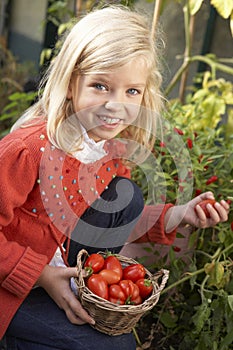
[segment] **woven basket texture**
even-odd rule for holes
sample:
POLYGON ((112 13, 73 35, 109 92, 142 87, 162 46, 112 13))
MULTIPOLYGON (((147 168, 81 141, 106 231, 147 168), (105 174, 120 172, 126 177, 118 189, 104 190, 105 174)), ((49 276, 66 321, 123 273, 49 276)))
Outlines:
MULTIPOLYGON (((78 289, 78 298, 83 306, 95 321, 95 325, 91 326, 98 330, 109 335, 118 335, 126 333, 130 333, 144 313, 153 308, 157 303, 159 299, 161 291, 164 289, 169 276, 169 270, 162 269, 153 275, 145 267, 146 273, 145 279, 146 278, 152 281, 153 289, 151 296, 141 304, 137 305, 118 305, 110 302, 96 295, 89 290, 85 284, 82 272, 83 266, 88 255, 86 250, 82 249, 78 254, 77 259, 77 268, 79 277, 75 279, 78 289)), ((133 264, 138 263, 136 260, 118 254, 114 255, 119 259, 123 267, 133 264)), ((105 257, 106 252, 98 252, 105 257)))

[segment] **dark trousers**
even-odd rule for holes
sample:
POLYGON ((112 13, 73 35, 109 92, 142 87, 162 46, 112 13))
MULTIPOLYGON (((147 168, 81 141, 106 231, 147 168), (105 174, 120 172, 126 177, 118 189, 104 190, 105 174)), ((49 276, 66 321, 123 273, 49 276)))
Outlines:
POLYGON ((102 194, 100 199, 95 201, 93 205, 87 209, 78 222, 71 236, 72 239, 69 251, 69 259, 68 259, 70 266, 76 266, 76 256, 78 251, 83 248, 87 250, 89 254, 107 249, 113 253, 118 253, 126 242, 129 235, 137 221, 144 207, 144 203, 141 191, 135 183, 128 179, 121 177, 117 177, 112 180, 108 187, 102 194))
MULTIPOLYGON (((118 336, 111 336, 97 331, 87 324, 79 326, 71 324, 64 313, 47 294, 42 288, 37 288, 32 290, 15 315, 6 333, 7 350, 94 350, 136 350, 135 337, 131 334, 125 334, 118 336)), ((117 176, 109 185, 100 198, 84 213, 72 234, 72 243, 70 247, 69 260, 71 266, 75 266, 77 252, 84 247, 90 253, 105 249, 115 252, 119 252, 127 239, 133 227, 136 223, 143 209, 143 199, 140 189, 130 180, 118 177, 117 176), (78 238, 80 233, 81 239, 78 238)))

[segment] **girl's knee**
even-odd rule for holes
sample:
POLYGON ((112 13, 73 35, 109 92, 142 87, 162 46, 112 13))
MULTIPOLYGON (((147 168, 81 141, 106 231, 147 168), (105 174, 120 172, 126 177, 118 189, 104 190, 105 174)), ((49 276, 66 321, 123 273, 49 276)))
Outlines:
POLYGON ((131 186, 132 190, 131 192, 132 196, 131 200, 129 203, 129 207, 128 209, 132 212, 136 219, 141 213, 144 207, 144 200, 142 192, 138 185, 133 181, 130 179, 124 178, 120 178, 127 182, 126 189, 127 187, 130 188, 131 186))
POLYGON ((138 185, 133 181, 130 179, 122 177, 115 177, 111 182, 109 186, 109 191, 111 191, 112 196, 112 200, 115 200, 118 196, 118 198, 122 198, 122 203, 126 203, 125 208, 127 210, 129 210, 133 212, 135 217, 136 217, 140 214, 143 209, 144 205, 144 201, 142 192, 138 185))

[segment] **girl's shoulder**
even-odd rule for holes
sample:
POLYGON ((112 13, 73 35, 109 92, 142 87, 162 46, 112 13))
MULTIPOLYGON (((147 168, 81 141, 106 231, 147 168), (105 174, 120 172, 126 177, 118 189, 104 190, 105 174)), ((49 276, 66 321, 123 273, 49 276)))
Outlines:
POLYGON ((9 155, 13 153, 25 153, 30 154, 35 157, 40 158, 40 155, 45 147, 48 141, 45 123, 41 123, 39 124, 33 125, 17 129, 5 136, 0 142, 0 149, 5 151, 4 154, 8 153, 9 155))
POLYGON ((8 134, 3 140, 8 138, 12 140, 17 139, 21 139, 22 141, 29 142, 30 144, 30 140, 34 140, 32 141, 36 142, 40 140, 45 139, 47 140, 47 136, 46 125, 43 121, 39 123, 21 127, 8 134))

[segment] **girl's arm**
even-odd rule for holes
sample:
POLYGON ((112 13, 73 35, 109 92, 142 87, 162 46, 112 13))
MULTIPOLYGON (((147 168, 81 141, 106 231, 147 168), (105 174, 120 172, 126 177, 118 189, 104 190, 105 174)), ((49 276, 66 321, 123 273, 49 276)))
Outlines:
POLYGON ((203 199, 214 199, 212 192, 206 192, 196 197, 187 203, 183 205, 162 204, 145 206, 141 216, 130 235, 128 242, 135 242, 139 243, 148 242, 153 242, 159 244, 171 245, 174 241, 176 237, 176 231, 178 226, 184 226, 188 224, 192 226, 202 228, 214 226, 220 222, 227 221, 228 217, 229 206, 227 202, 223 200, 219 203, 216 203, 214 207, 209 207, 210 214, 210 218, 207 218, 203 210, 198 206, 196 207, 203 199))
POLYGON ((165 229, 167 233, 171 232, 178 226, 183 225, 183 226, 188 224, 195 227, 201 228, 205 228, 214 226, 220 222, 227 221, 228 217, 229 208, 229 204, 224 200, 215 203, 214 206, 208 204, 208 209, 210 216, 208 219, 204 212, 198 204, 202 201, 206 199, 214 199, 213 192, 206 192, 191 200, 187 204, 173 207, 168 210, 165 216, 165 229))
MULTIPOLYGON (((37 175, 38 169, 35 169, 35 165, 29 152, 21 140, 8 137, 0 141, 0 191, 1 195, 0 202, 0 244, 1 248, 0 261, 0 283, 2 287, 20 298, 24 298, 31 289, 47 262, 47 256, 37 253, 24 243, 27 238, 27 233, 24 238, 19 232, 21 223, 19 219, 15 218, 15 211, 26 201, 28 194, 33 188, 37 175)), ((26 230, 34 230, 26 224, 26 230)))

